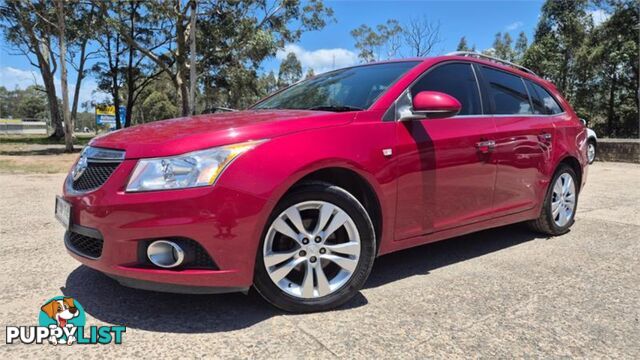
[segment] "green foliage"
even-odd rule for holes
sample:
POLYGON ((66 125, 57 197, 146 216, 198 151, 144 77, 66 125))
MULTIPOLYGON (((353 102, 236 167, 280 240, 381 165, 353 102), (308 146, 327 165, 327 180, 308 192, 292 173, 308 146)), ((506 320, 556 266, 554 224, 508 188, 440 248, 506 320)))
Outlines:
POLYGON ((297 58, 294 53, 288 53, 285 59, 281 63, 279 68, 278 81, 278 88, 283 88, 289 86, 294 83, 298 81, 302 78, 302 67, 300 62, 297 58))
POLYGON ((388 19, 386 23, 377 25, 375 30, 364 24, 357 28, 352 30, 351 34, 355 41, 355 47, 359 50, 358 57, 364 62, 371 62, 380 60, 383 55, 386 58, 391 58, 396 56, 401 45, 399 35, 403 33, 403 29, 397 20, 393 19, 388 19), (380 54, 386 49, 386 54, 380 54))
POLYGON ((465 37, 463 35, 460 40, 457 46, 456 51, 471 51, 471 48, 469 48, 465 37))
POLYGON ((33 119, 44 121, 49 118, 47 99, 46 94, 43 88, 38 86, 30 86, 24 90, 16 89, 11 91, 0 85, 0 118, 33 119))
POLYGON ((632 0, 617 0, 588 2, 584 0, 572 1, 548 1, 543 5, 541 17, 535 33, 534 41, 523 56, 522 63, 554 83, 573 106, 578 115, 588 120, 590 125, 601 135, 612 137, 638 137, 639 116, 640 110, 638 64, 640 57, 638 42, 639 19, 637 2, 632 0), (590 14, 590 10, 604 10, 609 16, 602 24, 595 24, 590 14))

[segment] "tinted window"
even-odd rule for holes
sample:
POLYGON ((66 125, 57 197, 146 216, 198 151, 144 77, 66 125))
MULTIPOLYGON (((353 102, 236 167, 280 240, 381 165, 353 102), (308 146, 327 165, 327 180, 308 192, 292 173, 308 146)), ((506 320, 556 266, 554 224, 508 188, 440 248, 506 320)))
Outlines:
POLYGON ((462 107, 459 115, 482 114, 481 106, 477 83, 470 64, 457 63, 453 63, 439 66, 430 71, 417 82, 411 89, 411 97, 415 96, 419 91, 435 91, 442 92, 454 97, 461 103, 462 107))
POLYGON ((520 77, 509 74, 505 72, 485 67, 482 67, 483 76, 489 85, 489 95, 494 104, 494 114, 532 114, 529 98, 523 82, 520 77))
POLYGON ((561 107, 549 92, 539 85, 533 82, 529 82, 530 86, 533 88, 535 93, 541 104, 541 113, 546 114, 550 114, 548 115, 562 113, 563 111, 561 107))
POLYGON ((343 107, 347 108, 366 109, 401 76, 420 62, 395 62, 355 67, 339 70, 320 75, 292 86, 273 96, 264 100, 253 107, 255 109, 307 109, 333 107, 338 108, 343 107))
POLYGON ((547 110, 545 109, 544 104, 542 99, 534 88, 532 82, 528 80, 525 80, 526 86, 527 84, 527 89, 531 98, 531 101, 533 105, 533 108, 534 114, 547 114, 547 110))

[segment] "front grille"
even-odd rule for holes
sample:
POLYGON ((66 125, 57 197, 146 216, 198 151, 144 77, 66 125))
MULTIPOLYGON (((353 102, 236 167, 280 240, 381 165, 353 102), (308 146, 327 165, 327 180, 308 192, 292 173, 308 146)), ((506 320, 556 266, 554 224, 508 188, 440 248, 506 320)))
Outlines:
POLYGON ((67 245, 72 251, 82 256, 93 258, 99 258, 101 255, 103 247, 103 240, 99 238, 96 238, 80 234, 72 231, 68 231, 66 235, 67 245))
POLYGON ((110 176, 113 173, 120 163, 118 162, 114 163, 98 162, 93 162, 89 161, 86 169, 78 179, 73 181, 73 189, 79 191, 87 191, 96 189, 103 185, 110 176))

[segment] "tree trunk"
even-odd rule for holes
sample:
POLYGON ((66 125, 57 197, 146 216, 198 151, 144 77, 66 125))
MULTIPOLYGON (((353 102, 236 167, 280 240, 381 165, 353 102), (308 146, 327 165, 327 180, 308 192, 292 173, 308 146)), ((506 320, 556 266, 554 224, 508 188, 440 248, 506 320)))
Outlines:
POLYGON ((192 0, 191 5, 191 11, 190 34, 190 77, 189 75, 190 85, 189 95, 190 97, 189 102, 190 107, 189 114, 194 116, 196 112, 196 105, 195 100, 197 80, 196 63, 196 34, 197 2, 192 0))
POLYGON ((64 130, 62 126, 60 110, 54 82, 53 75, 49 71, 49 65, 47 64, 45 68, 41 68, 41 73, 43 80, 47 97, 51 119, 51 125, 53 130, 51 137, 57 140, 63 139, 64 135, 64 130))
MULTIPOLYGON (((132 111, 135 99, 135 94, 136 86, 133 71, 133 61, 135 54, 135 47, 130 45, 129 44, 128 49, 127 80, 127 98, 124 128, 131 126, 132 111)), ((131 1, 130 5, 131 7, 129 21, 130 21, 129 28, 130 32, 129 35, 133 40, 135 37, 135 16, 137 7, 137 3, 131 1)))
POLYGON ((62 94, 63 116, 65 127, 65 152, 73 152, 73 125, 69 110, 68 86, 67 81, 66 54, 65 24, 64 13, 64 0, 57 0, 57 11, 60 53, 59 53, 61 72, 61 90, 62 94))
POLYGON ((41 46, 48 46, 48 44, 43 44, 38 41, 32 29, 28 28, 30 40, 34 42, 33 51, 36 55, 38 61, 38 65, 43 81, 47 97, 51 119, 51 125, 53 130, 51 137, 57 140, 64 138, 64 130, 62 126, 61 116, 54 80, 54 75, 51 69, 50 59, 51 53, 48 58, 42 53, 41 46))
MULTIPOLYGON (((186 33, 186 28, 183 15, 178 15, 176 23, 176 66, 175 83, 180 94, 181 98, 181 116, 189 116, 191 108, 190 105, 190 98, 188 84, 185 78, 187 76, 186 51, 187 44, 186 33)), ((175 6, 175 12, 178 14, 182 14, 180 1, 176 1, 175 6)))
POLYGON ((76 83, 74 91, 74 97, 71 112, 71 117, 74 124, 77 122, 77 111, 79 103, 79 95, 82 82, 84 78, 84 68, 86 60, 86 46, 89 39, 83 39, 80 48, 80 52, 78 72, 76 83))
POLYGON ((120 106, 119 87, 118 78, 119 70, 120 48, 120 37, 116 35, 115 42, 115 53, 114 64, 111 68, 112 78, 112 92, 114 107, 115 114, 116 129, 122 129, 122 124, 120 120, 120 106))

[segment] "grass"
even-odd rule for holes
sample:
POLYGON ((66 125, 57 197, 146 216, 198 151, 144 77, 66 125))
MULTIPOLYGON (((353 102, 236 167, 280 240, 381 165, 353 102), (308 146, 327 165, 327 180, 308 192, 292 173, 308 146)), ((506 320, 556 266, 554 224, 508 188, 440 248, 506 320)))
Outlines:
POLYGON ((74 161, 70 159, 65 159, 61 161, 57 161, 53 162, 44 160, 21 161, 20 159, 8 159, 5 157, 0 157, 0 172, 7 173, 42 173, 46 174, 63 173, 67 172, 74 161))
POLYGON ((79 152, 90 140, 95 135, 82 134, 78 134, 74 143, 74 153, 64 153, 64 141, 58 141, 42 135, 0 135, 0 172, 11 173, 66 173, 77 158, 79 152))
MULTIPOLYGON (((23 144, 46 145, 64 145, 64 139, 57 140, 47 136, 39 135, 0 135, 0 144, 23 144)), ((96 135, 92 134, 86 134, 75 134, 75 138, 74 145, 85 145, 96 135)))

